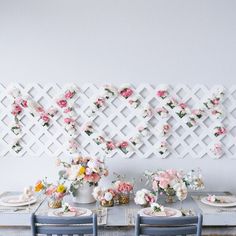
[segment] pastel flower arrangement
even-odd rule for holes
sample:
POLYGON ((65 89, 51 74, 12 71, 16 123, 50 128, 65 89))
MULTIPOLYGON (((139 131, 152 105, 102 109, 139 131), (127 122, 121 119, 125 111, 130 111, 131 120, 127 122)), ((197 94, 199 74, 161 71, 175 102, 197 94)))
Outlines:
POLYGON ((133 183, 132 183, 128 181, 120 180, 118 180, 114 182, 114 188, 117 193, 121 193, 128 194, 132 192, 133 190, 133 185, 134 187, 133 183))
POLYGON ((83 131, 89 136, 91 136, 95 131, 93 127, 92 123, 86 123, 83 127, 83 131))
POLYGON ((17 153, 19 153, 23 148, 20 143, 20 140, 18 139, 14 141, 12 145, 12 150, 13 150, 17 153))
POLYGON ((221 126, 218 126, 214 127, 214 128, 213 132, 215 137, 216 137, 226 134, 226 132, 227 132, 225 127, 221 126))
POLYGON ((136 109, 137 108, 141 105, 141 102, 139 98, 135 96, 132 96, 132 98, 128 100, 128 102, 132 108, 136 109))
POLYGON ((120 149, 124 154, 128 154, 131 150, 131 148, 128 142, 126 141, 122 141, 117 144, 118 149, 120 149))
POLYGON ((152 187, 153 191, 154 191, 161 194, 164 193, 167 195, 172 194, 174 193, 180 201, 186 199, 188 193, 188 189, 199 190, 204 188, 204 185, 201 174, 199 172, 197 173, 193 170, 190 172, 186 174, 183 173, 173 169, 169 169, 167 170, 162 170, 154 172, 146 172, 145 175, 152 183, 152 187))
POLYGON ((78 188, 80 186, 86 183, 87 183, 91 186, 97 186, 98 183, 102 177, 102 176, 106 176, 108 175, 108 171, 103 160, 99 158, 95 157, 85 157, 79 156, 74 158, 73 158, 70 163, 69 163, 59 160, 57 164, 62 166, 63 167, 59 172, 60 179, 62 179, 66 180, 70 182, 70 191, 71 191, 73 195, 75 195, 78 188))
POLYGON ((167 90, 158 90, 156 94, 157 96, 158 97, 159 97, 163 99, 167 98, 168 94, 169 95, 167 90))
POLYGON ((107 99, 109 99, 115 96, 116 96, 117 92, 116 88, 112 87, 114 86, 109 85, 105 85, 103 89, 103 96, 107 99))
POLYGON ((208 195, 207 200, 208 202, 213 203, 224 203, 226 202, 222 199, 218 198, 214 195, 208 195))
POLYGON ((161 141, 158 146, 157 150, 160 155, 164 155, 164 154, 168 153, 168 143, 165 141, 161 141))
POLYGON ((149 136, 151 132, 149 128, 145 123, 144 125, 140 125, 138 128, 138 132, 144 137, 145 137, 149 136))
POLYGON ((34 187, 35 192, 41 192, 47 196, 54 200, 59 201, 63 200, 63 198, 68 194, 67 187, 63 184, 65 183, 60 183, 56 184, 50 183, 47 182, 47 179, 43 179, 45 180, 39 180, 35 185, 35 189, 34 187))
POLYGON ((117 195, 116 191, 112 188, 106 188, 108 189, 102 188, 98 186, 94 188, 93 192, 92 196, 93 194, 94 199, 100 202, 100 205, 105 206, 113 206, 114 204, 114 200, 117 195))
POLYGON ((133 90, 129 87, 131 86, 127 86, 125 85, 120 88, 122 89, 119 89, 119 94, 126 99, 133 95, 133 90))
POLYGON ((157 198, 156 194, 153 192, 144 188, 136 192, 135 196, 134 201, 137 205, 147 206, 155 202, 156 202, 157 198))
POLYGON ((155 213, 164 212, 165 210, 164 206, 160 205, 162 204, 156 203, 152 203, 151 206, 151 210, 155 213))
POLYGON ((217 158, 220 158, 223 154, 223 147, 221 143, 214 143, 210 148, 211 153, 217 158))
POLYGON ((169 115, 169 111, 164 107, 160 107, 156 109, 157 114, 162 118, 167 118, 169 115))

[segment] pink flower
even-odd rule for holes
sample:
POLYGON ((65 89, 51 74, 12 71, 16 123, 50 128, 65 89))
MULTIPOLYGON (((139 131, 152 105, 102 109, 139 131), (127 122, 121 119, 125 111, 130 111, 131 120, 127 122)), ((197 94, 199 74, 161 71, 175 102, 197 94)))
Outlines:
POLYGON ((56 186, 52 185, 50 186, 46 189, 45 193, 47 196, 51 196, 52 194, 56 192, 57 188, 56 186))
POLYGON ((167 96, 167 91, 163 90, 158 90, 157 92, 157 96, 163 98, 167 96))
POLYGON ((115 188, 118 192, 127 193, 131 192, 133 189, 133 185, 130 183, 129 182, 117 181, 115 184, 115 188))
POLYGON ((220 101, 218 98, 214 98, 216 99, 211 100, 212 104, 217 105, 219 105, 220 101))
POLYGON ((125 88, 120 92, 121 96, 122 96, 126 98, 130 97, 133 93, 133 90, 129 88, 125 88))
POLYGON ((120 145, 119 143, 119 147, 122 148, 127 148, 128 146, 128 142, 127 141, 123 141, 120 145))
POLYGON ((39 107, 36 107, 36 111, 40 113, 45 111, 44 110, 41 106, 37 106, 39 107))
POLYGON ((66 124, 69 124, 74 122, 74 119, 70 118, 65 118, 64 121, 66 124))
POLYGON ((67 99, 71 99, 75 94, 75 93, 70 91, 69 89, 67 92, 66 90, 65 97, 67 99))
POLYGON ((26 100, 22 100, 21 103, 21 104, 24 108, 27 107, 28 107, 27 101, 26 100))
POLYGON ((67 106, 67 101, 62 99, 60 100, 58 100, 57 103, 59 107, 63 108, 67 106))
POLYGON ((187 106, 188 105, 184 103, 180 103, 179 106, 183 109, 185 109, 187 106))
POLYGON ((62 112, 66 113, 70 113, 73 109, 74 108, 69 107, 67 108, 62 112))
POLYGON ((107 149, 111 150, 115 149, 115 144, 111 141, 109 141, 106 143, 107 149))
POLYGON ((86 175, 84 178, 84 181, 87 182, 98 183, 100 179, 101 178, 99 174, 95 173, 94 173, 90 175, 86 175))
POLYGON ((49 116, 45 114, 42 114, 40 118, 46 123, 48 123, 50 120, 49 116))
POLYGON ((18 104, 13 104, 12 107, 12 111, 11 112, 14 116, 19 115, 22 111, 21 105, 20 107, 18 104))

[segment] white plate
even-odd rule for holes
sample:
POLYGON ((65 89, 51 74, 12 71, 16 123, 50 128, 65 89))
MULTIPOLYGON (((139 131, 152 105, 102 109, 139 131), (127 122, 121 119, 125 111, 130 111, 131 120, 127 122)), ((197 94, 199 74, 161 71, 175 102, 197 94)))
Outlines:
POLYGON ((217 199, 220 199, 224 202, 211 202, 207 200, 208 196, 201 198, 201 202, 207 205, 218 207, 231 207, 236 206, 236 197, 234 196, 216 196, 217 199))
POLYGON ((162 213, 154 213, 151 208, 152 207, 147 207, 149 208, 144 208, 139 211, 138 214, 140 214, 140 216, 157 217, 157 216, 160 217, 181 217, 182 215, 181 211, 178 210, 173 208, 166 207, 164 208, 165 214, 164 216, 162 213))
POLYGON ((78 208, 74 207, 75 210, 76 208, 76 212, 63 212, 63 209, 61 208, 54 210, 48 212, 48 216, 68 217, 81 216, 88 216, 92 215, 92 211, 86 208, 78 208))
POLYGON ((38 200, 34 197, 29 198, 31 199, 25 200, 21 200, 20 197, 22 195, 14 195, 12 196, 4 197, 0 198, 0 205, 5 206, 13 207, 24 206, 30 205, 35 203, 38 200))

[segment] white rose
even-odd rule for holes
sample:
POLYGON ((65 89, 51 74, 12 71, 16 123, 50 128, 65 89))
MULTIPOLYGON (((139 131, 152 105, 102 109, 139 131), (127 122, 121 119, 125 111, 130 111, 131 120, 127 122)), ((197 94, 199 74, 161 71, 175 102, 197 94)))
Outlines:
POLYGON ((134 199, 135 203, 139 205, 143 205, 147 204, 146 200, 145 199, 145 192, 142 190, 144 189, 141 190, 136 192, 135 198, 134 199))
POLYGON ((111 201, 113 197, 113 196, 110 192, 106 192, 104 196, 104 199, 107 201, 111 201))

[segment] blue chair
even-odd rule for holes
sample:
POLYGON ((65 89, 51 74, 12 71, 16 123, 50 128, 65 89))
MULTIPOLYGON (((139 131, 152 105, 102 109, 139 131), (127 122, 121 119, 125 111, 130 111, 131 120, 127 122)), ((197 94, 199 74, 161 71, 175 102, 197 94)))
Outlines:
POLYGON ((31 220, 31 224, 32 236, 43 235, 51 236, 54 235, 60 236, 65 235, 71 236, 73 235, 77 235, 82 236, 86 234, 97 236, 97 216, 98 215, 94 214, 90 216, 78 217, 61 217, 41 216, 33 214, 32 213, 31 220))
POLYGON ((201 214, 197 215, 199 216, 183 217, 146 217, 138 215, 137 216, 135 228, 135 236, 144 235, 166 236, 188 235, 192 235, 201 236, 202 226, 202 220, 203 218, 201 214))

